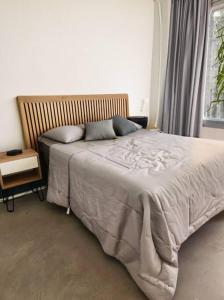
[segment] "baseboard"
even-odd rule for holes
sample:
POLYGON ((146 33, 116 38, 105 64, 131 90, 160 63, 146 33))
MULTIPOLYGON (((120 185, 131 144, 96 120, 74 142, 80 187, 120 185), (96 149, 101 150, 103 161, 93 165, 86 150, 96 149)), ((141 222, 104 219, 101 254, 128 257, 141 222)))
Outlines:
MULTIPOLYGON (((32 190, 26 190, 28 191, 18 192, 20 193, 15 193, 14 196, 15 199, 21 197, 32 193, 32 190)), ((47 188, 46 186, 45 186, 39 187, 43 190, 47 188)), ((4 202, 3 201, 3 198, 0 198, 0 203, 4 202)))
MULTIPOLYGON (((32 193, 31 189, 30 191, 28 191, 20 193, 14 195, 14 198, 18 198, 28 194, 31 194, 32 193)), ((0 202, 3 202, 3 198, 0 198, 0 202)))

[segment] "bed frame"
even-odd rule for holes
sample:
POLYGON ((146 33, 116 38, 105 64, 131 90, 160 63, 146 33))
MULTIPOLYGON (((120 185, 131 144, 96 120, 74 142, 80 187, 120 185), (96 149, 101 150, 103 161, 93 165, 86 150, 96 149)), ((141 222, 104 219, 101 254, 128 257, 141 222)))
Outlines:
POLYGON ((38 137, 43 133, 48 130, 59 126, 81 124, 88 122, 109 119, 115 115, 119 115, 126 117, 129 115, 128 94, 99 94, 97 95, 78 95, 56 96, 18 96, 17 99, 20 115, 25 143, 25 148, 32 148, 38 151, 38 137))

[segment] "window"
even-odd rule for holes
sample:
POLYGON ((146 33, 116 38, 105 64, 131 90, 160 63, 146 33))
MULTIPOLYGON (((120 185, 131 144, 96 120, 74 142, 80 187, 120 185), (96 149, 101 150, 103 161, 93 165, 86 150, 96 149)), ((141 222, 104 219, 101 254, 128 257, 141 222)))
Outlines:
POLYGON ((210 19, 209 39, 208 60, 207 70, 206 89, 206 97, 204 109, 204 116, 205 124, 212 123, 224 123, 224 5, 222 8, 214 9, 211 14, 210 19))

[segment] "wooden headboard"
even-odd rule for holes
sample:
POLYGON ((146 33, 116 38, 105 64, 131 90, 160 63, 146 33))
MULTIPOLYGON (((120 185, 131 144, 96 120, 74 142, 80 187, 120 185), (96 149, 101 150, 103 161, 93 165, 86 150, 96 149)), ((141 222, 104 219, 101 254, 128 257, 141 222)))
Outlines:
POLYGON ((108 119, 116 115, 127 117, 129 113, 128 96, 127 94, 101 94, 97 95, 78 95, 56 96, 18 96, 17 98, 24 137, 26 147, 29 148, 38 149, 38 137, 43 133, 49 129, 64 125, 69 125, 82 124, 88 122, 108 119))

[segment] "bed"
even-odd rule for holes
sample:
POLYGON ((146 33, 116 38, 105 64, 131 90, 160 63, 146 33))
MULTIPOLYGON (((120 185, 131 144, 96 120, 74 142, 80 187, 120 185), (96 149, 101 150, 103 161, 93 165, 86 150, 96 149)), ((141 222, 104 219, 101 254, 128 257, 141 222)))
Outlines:
MULTIPOLYGON (((96 235, 106 253, 115 257, 124 264, 135 281, 150 300, 171 299, 175 292, 178 273, 178 252, 183 242, 204 223, 224 209, 224 193, 223 189, 224 167, 224 146, 223 142, 169 135, 163 133, 146 131, 142 129, 123 137, 108 141, 86 142, 81 141, 65 145, 56 143, 50 146, 48 201, 66 207, 70 207, 74 213, 90 231, 96 235)), ((115 114, 128 115, 128 96, 113 96, 107 97, 111 99, 111 107, 117 107, 116 113, 106 109, 105 119, 115 114), (116 105, 117 98, 123 100, 123 105, 116 105)))

